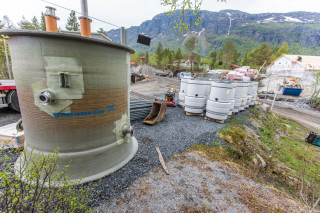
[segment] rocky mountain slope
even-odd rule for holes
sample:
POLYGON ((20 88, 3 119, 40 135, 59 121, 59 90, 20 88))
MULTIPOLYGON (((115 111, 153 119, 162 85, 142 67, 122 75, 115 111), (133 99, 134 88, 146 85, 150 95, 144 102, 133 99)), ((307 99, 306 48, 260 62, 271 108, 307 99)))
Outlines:
MULTIPOLYGON (((286 40, 290 44, 290 53, 320 55, 320 13, 302 12, 251 14, 244 12, 233 10, 223 10, 218 12, 200 11, 199 16, 203 21, 197 26, 195 26, 196 17, 190 12, 185 15, 185 22, 190 25, 190 33, 181 35, 177 31, 173 29, 173 21, 179 19, 179 12, 175 13, 171 18, 164 14, 158 14, 151 20, 144 21, 140 26, 135 26, 128 28, 128 44, 139 52, 145 51, 154 52, 159 41, 163 43, 165 47, 169 47, 176 50, 184 41, 192 36, 196 36, 198 40, 196 51, 204 56, 213 49, 218 49, 224 44, 226 40, 231 39, 242 54, 247 47, 250 50, 257 47, 263 42, 267 42, 273 47, 279 45, 286 40), (136 43, 137 37, 140 32, 152 37, 152 44, 150 48, 136 43)), ((106 32, 117 43, 120 37, 119 29, 106 32)))

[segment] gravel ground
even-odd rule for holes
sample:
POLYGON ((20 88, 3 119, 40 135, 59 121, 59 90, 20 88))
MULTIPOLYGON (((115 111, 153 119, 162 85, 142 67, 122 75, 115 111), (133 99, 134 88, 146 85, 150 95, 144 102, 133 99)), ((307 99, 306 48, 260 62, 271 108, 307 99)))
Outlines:
POLYGON ((226 212, 230 213, 235 212, 300 212, 300 204, 280 193, 275 189, 271 189, 257 182, 245 177, 227 166, 217 161, 212 162, 204 158, 193 152, 188 151, 181 154, 168 161, 167 165, 170 175, 166 175, 162 168, 157 168, 138 180, 117 198, 96 208, 95 212, 176 212, 226 212))
POLYGON ((21 114, 8 108, 0 108, 0 126, 4 126, 18 121, 20 118, 21 120, 21 114))
MULTIPOLYGON (((166 161, 175 154, 178 154, 188 149, 192 144, 201 144, 212 145, 214 141, 223 143, 216 134, 219 129, 227 125, 228 121, 224 124, 216 123, 205 120, 200 116, 186 116, 184 110, 178 107, 169 107, 165 119, 156 125, 150 126, 145 124, 141 121, 131 122, 135 130, 134 135, 137 139, 139 144, 139 148, 136 155, 126 166, 114 173, 102 179, 97 188, 97 193, 93 198, 94 202, 90 205, 96 206, 107 201, 120 196, 120 194, 130 186, 139 178, 155 168, 160 166, 155 146, 159 146, 163 156, 166 161)), ((88 186, 99 182, 96 181, 85 185, 88 186)), ((237 116, 241 116, 240 112, 237 116)))
POLYGON ((311 107, 307 104, 304 102, 290 102, 280 101, 276 101, 275 103, 283 105, 290 107, 297 108, 312 109, 312 107, 311 107))

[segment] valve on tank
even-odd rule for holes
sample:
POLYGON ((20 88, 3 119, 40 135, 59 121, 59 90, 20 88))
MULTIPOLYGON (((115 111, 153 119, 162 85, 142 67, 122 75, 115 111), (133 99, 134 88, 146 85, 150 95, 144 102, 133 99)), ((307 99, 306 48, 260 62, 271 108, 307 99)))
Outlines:
POLYGON ((41 104, 46 105, 50 104, 53 100, 53 94, 51 92, 47 91, 43 91, 38 95, 38 99, 41 104))

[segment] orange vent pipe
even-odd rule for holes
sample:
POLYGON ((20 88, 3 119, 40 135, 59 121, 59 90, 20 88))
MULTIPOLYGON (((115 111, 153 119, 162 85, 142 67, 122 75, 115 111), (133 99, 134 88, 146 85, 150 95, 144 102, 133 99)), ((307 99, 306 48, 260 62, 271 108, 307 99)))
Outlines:
POLYGON ((80 24, 81 34, 82 36, 91 37, 91 20, 89 18, 83 17, 78 18, 80 19, 80 24))
POLYGON ((55 11, 56 9, 52 7, 47 6, 47 11, 45 13, 45 17, 46 31, 51 32, 58 32, 57 24, 57 20, 59 20, 59 18, 55 16, 55 11))

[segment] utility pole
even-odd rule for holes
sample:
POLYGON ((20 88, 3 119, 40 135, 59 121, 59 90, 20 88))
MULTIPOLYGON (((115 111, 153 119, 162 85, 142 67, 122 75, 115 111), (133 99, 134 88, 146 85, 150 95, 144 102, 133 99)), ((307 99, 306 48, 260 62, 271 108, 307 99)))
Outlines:
POLYGON ((12 79, 11 70, 10 63, 8 55, 6 40, 7 39, 3 38, 4 47, 5 51, 6 61, 7 68, 9 79, 12 79))

